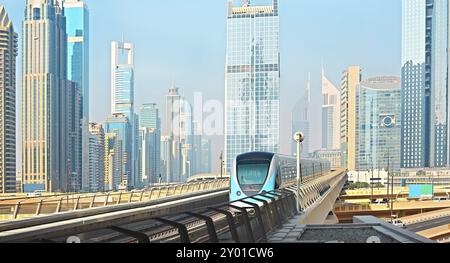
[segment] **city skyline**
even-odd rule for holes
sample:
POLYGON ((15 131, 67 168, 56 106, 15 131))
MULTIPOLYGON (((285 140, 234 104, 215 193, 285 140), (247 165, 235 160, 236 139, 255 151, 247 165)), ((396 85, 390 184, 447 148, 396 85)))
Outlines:
MULTIPOLYGON (((174 1, 176 8, 163 3, 154 3, 151 7, 161 12, 155 12, 155 24, 150 29, 157 38, 151 42, 150 48, 146 48, 145 39, 149 40, 149 34, 138 34, 132 27, 141 28, 136 20, 124 21, 119 17, 118 21, 111 21, 115 16, 101 16, 101 2, 86 0, 91 16, 90 22, 91 34, 95 34, 97 38, 91 40, 91 120, 103 123, 110 111, 109 101, 104 99, 104 94, 109 94, 109 54, 108 47, 111 41, 119 39, 123 33, 126 39, 136 44, 136 52, 140 55, 136 59, 136 107, 147 102, 156 102, 162 108, 166 91, 173 79, 181 86, 186 97, 191 98, 194 91, 203 91, 205 100, 212 99, 223 101, 223 89, 226 17, 226 1, 196 1, 192 4, 181 1, 174 1), (168 8, 180 17, 187 16, 186 9, 197 13, 197 17, 189 20, 186 25, 175 24, 162 15, 168 8), (102 29, 107 21, 116 29, 106 32, 102 29), (198 12, 206 3, 210 6, 210 13, 198 12), (184 52, 177 42, 192 50, 192 54, 184 52), (211 25, 202 25, 207 18, 211 25), (185 32, 189 32, 193 36, 186 38, 185 32), (201 77, 199 72, 209 72, 201 77), (164 32, 159 28, 164 23, 164 32), (203 79, 199 83, 196 79, 203 79)), ((343 1, 338 6, 335 1, 325 0, 312 3, 305 1, 284 1, 280 2, 281 26, 281 48, 283 72, 281 77, 281 101, 286 102, 281 105, 281 126, 288 126, 290 122, 289 113, 297 99, 289 93, 303 94, 308 71, 312 72, 312 100, 318 103, 322 100, 320 88, 320 77, 322 61, 329 78, 333 83, 338 84, 341 70, 352 64, 361 64, 367 76, 384 74, 395 75, 399 74, 400 52, 400 20, 399 13, 401 1, 389 1, 380 0, 363 2, 351 0, 343 1), (350 26, 360 33, 370 31, 358 41, 348 41, 339 35, 337 29, 350 26), (360 18, 357 24, 341 18, 336 9, 360 18), (322 35, 339 40, 325 43, 321 41, 322 35), (310 14, 304 10, 322 10, 318 13, 310 14), (381 14, 386 14, 385 19, 375 22, 381 14), (305 16, 298 16, 290 10, 297 10, 305 16), (316 21, 317 26, 310 26, 309 20, 316 21), (369 14, 363 12, 367 8, 375 12, 369 14), (388 3, 391 8, 387 10, 382 9, 388 3), (303 38, 311 39, 305 44, 303 38), (386 32, 385 27, 393 29, 386 32)), ((14 23, 20 25, 23 14, 24 2, 5 0, 4 4, 14 23)), ((218 170, 218 157, 223 146, 222 138, 213 138, 212 165, 218 170)), ((289 152, 291 143, 290 131, 282 131, 281 152, 289 152)), ((121 1, 110 1, 111 13, 119 13, 121 1)), ((321 147, 321 138, 313 138, 313 149, 321 147)), ((312 123, 314 131, 321 131, 321 120, 312 123)), ((140 8, 130 5, 137 14, 141 12, 140 8)), ((21 45, 21 28, 16 26, 21 45)), ((20 75, 20 60, 18 60, 18 75, 20 75)), ((320 114, 320 107, 312 110, 320 114)), ((20 91, 20 82, 16 87, 20 91)))

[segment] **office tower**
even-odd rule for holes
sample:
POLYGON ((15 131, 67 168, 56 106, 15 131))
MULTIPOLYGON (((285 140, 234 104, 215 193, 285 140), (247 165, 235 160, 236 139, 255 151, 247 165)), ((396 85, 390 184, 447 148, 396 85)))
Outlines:
POLYGON ((25 17, 23 22, 22 105, 22 167, 24 187, 24 191, 44 190, 48 192, 64 192, 68 190, 67 169, 66 164, 67 160, 66 137, 67 133, 66 114, 66 103, 65 99, 67 79, 67 53, 66 20, 63 10, 56 0, 27 0, 26 4, 25 17))
POLYGON ((125 114, 117 113, 108 117, 106 124, 105 133, 107 133, 107 139, 114 138, 114 141, 108 141, 107 154, 109 159, 113 153, 112 163, 108 165, 108 170, 112 168, 112 175, 109 176, 112 178, 112 185, 113 189, 127 189, 129 190, 133 187, 130 184, 132 180, 132 172, 133 160, 131 159, 132 153, 132 147, 130 138, 132 138, 132 128, 128 119, 125 114))
POLYGON ((278 0, 272 0, 259 1, 260 4, 254 4, 244 0, 241 5, 235 6, 234 1, 228 0, 226 69, 225 81, 225 167, 229 172, 233 158, 242 153, 253 151, 279 152, 280 104, 280 72, 279 31, 278 0))
POLYGON ((325 75, 323 68, 322 70, 322 93, 323 97, 322 114, 322 148, 330 150, 340 150, 340 116, 340 90, 327 79, 325 75))
POLYGON ((66 0, 63 2, 64 8, 64 13, 66 17, 67 47, 67 78, 78 86, 81 92, 82 104, 79 125, 81 127, 80 142, 81 151, 79 151, 79 166, 81 181, 81 188, 86 191, 89 187, 89 115, 90 111, 89 102, 89 51, 89 13, 87 5, 81 0, 66 0))
POLYGON ((135 184, 139 181, 138 168, 139 158, 135 158, 139 153, 139 130, 136 116, 134 110, 134 44, 126 42, 123 40, 120 42, 112 42, 111 47, 111 80, 112 90, 111 113, 114 114, 120 113, 125 115, 128 119, 131 129, 130 136, 126 138, 131 146, 131 156, 129 156, 131 171, 131 178, 128 183, 130 187, 135 187, 135 184))
MULTIPOLYGON (((305 93, 301 99, 297 103, 291 113, 291 133, 293 139, 294 133, 301 132, 305 135, 305 139, 302 144, 302 156, 307 158, 311 150, 311 143, 310 120, 311 88, 311 84, 310 75, 308 75, 307 89, 305 93)), ((296 142, 292 140, 291 149, 292 155, 297 155, 297 146, 296 142)))
POLYGON ((184 182, 192 175, 193 169, 195 164, 193 148, 194 140, 194 126, 192 112, 192 107, 188 101, 183 98, 181 102, 181 107, 180 126, 181 130, 180 137, 180 141, 182 150, 181 161, 181 177, 179 180, 180 182, 184 182))
POLYGON ((68 177, 67 182, 68 188, 67 192, 79 192, 82 188, 81 163, 82 153, 81 155, 82 147, 81 141, 82 139, 82 130, 80 124, 82 109, 82 93, 79 85, 72 81, 67 81, 66 91, 66 103, 67 107, 65 120, 67 124, 67 134, 66 139, 67 159, 66 164, 68 177))
POLYGON ((341 139, 340 137, 343 165, 344 167, 351 171, 355 171, 356 167, 356 105, 357 101, 356 98, 358 85, 360 84, 361 78, 361 68, 358 66, 352 66, 343 72, 341 83, 341 108, 340 129, 341 139))
POLYGON ((139 119, 141 139, 141 166, 140 170, 141 178, 141 183, 145 185, 158 183, 159 177, 161 173, 161 125, 159 115, 159 111, 155 103, 148 103, 150 104, 145 104, 140 108, 139 115, 139 119))
POLYGON ((16 69, 17 45, 18 37, 14 30, 12 22, 9 18, 4 7, 0 4, 0 193, 11 193, 16 192, 16 69))
POLYGON ((211 168, 212 163, 211 146, 211 141, 207 139, 202 138, 201 147, 201 157, 200 162, 201 164, 199 173, 211 173, 212 171, 212 166, 211 168))
POLYGON ((118 188, 117 186, 121 184, 122 177, 116 173, 120 163, 119 158, 118 135, 115 133, 105 133, 104 146, 105 146, 104 153, 105 151, 104 162, 104 187, 105 191, 110 191, 114 190, 118 188))
POLYGON ((104 178, 105 172, 105 135, 104 130, 102 125, 97 123, 90 123, 89 128, 89 187, 88 191, 93 193, 105 191, 105 182, 104 178))
POLYGON ((402 0, 402 109, 403 121, 401 141, 401 168, 449 167, 449 145, 449 95, 449 58, 448 54, 449 44, 449 4, 447 0, 402 0))
POLYGON ((390 158, 389 163, 389 169, 392 171, 400 171, 400 147, 401 127, 402 123, 401 116, 401 81, 400 77, 390 76, 379 76, 369 78, 361 82, 358 88, 357 97, 357 117, 356 136, 357 140, 356 151, 356 171, 361 171, 382 170, 388 167, 388 158, 390 158))
MULTIPOLYGON (((174 145, 173 140, 171 136, 162 136, 161 139, 161 157, 162 171, 160 181, 163 183, 175 182, 176 180, 174 176, 173 169, 173 164, 175 160, 174 161, 173 155, 174 145)), ((181 155, 180 151, 180 147, 176 147, 177 152, 174 153, 177 155, 181 155)))

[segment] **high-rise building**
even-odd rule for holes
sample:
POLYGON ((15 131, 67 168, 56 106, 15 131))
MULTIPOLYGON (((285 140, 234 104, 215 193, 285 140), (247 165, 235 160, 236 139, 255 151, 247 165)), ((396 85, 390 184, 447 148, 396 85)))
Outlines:
POLYGON ((158 183, 159 177, 161 173, 161 125, 159 115, 159 111, 155 103, 148 103, 150 104, 145 104, 140 108, 139 117, 140 130, 141 148, 140 147, 141 163, 140 171, 141 177, 141 184, 146 185, 158 183))
POLYGON ((401 141, 401 168, 449 167, 450 128, 449 99, 449 40, 449 2, 445 0, 402 0, 402 109, 403 121, 401 141))
POLYGON ((340 119, 341 115, 340 110, 340 90, 327 79, 325 75, 323 68, 322 70, 322 93, 323 97, 322 112, 322 148, 330 150, 340 150, 340 119))
POLYGON ((17 48, 18 37, 14 30, 12 22, 9 18, 2 4, 0 6, 0 193, 9 193, 16 192, 16 58, 18 53, 17 48))
POLYGON ((105 135, 104 130, 102 125, 97 123, 90 123, 89 130, 89 187, 88 192, 101 192, 105 190, 105 182, 104 178, 105 174, 105 135))
POLYGON ((138 118, 135 114, 134 103, 134 44, 123 40, 120 42, 112 42, 111 47, 111 81, 112 89, 111 93, 112 97, 111 106, 111 113, 116 114, 120 113, 125 115, 129 122, 131 129, 130 136, 125 138, 131 146, 131 154, 129 158, 131 170, 131 179, 127 182, 130 187, 135 187, 139 180, 139 158, 136 157, 139 155, 139 129, 138 118))
POLYGON ((358 88, 357 95, 357 117, 356 136, 357 140, 356 149, 356 171, 361 171, 382 170, 388 168, 388 157, 389 159, 389 169, 392 171, 400 171, 400 138, 402 121, 401 118, 401 77, 389 76, 370 77, 361 82, 358 88))
POLYGON ((343 72, 341 86, 341 107, 340 130, 341 139, 340 137, 342 155, 343 165, 346 168, 351 171, 355 171, 356 167, 356 119, 357 89, 361 81, 361 68, 358 66, 352 66, 343 72))
MULTIPOLYGON (((300 132, 304 134, 305 138, 302 144, 302 156, 307 158, 311 150, 311 141, 310 120, 311 88, 311 83, 310 76, 308 76, 307 89, 304 95, 297 103, 291 113, 291 133, 293 138, 295 133, 300 132)), ((292 155, 297 155, 297 146, 296 142, 292 140, 291 149, 292 155)))
POLYGON ((67 191, 68 187, 67 172, 67 157, 66 140, 67 133, 66 110, 67 58, 67 51, 66 20, 63 10, 57 0, 27 0, 23 25, 22 102, 22 172, 24 187, 24 191, 44 190, 48 192, 67 191))
POLYGON ((112 171, 111 180, 107 180, 112 183, 113 189, 131 189, 132 175, 132 170, 133 160, 131 159, 132 153, 132 147, 130 139, 132 135, 132 128, 128 119, 125 114, 117 113, 112 115, 107 119, 105 132, 107 135, 107 139, 113 138, 114 140, 108 142, 105 146, 108 146, 107 151, 106 149, 108 161, 112 153, 114 156, 112 159, 112 164, 107 165, 108 169, 104 172, 109 172, 110 168, 112 171))
POLYGON ((242 153, 253 151, 279 152, 280 104, 280 72, 279 31, 278 0, 266 0, 255 3, 245 0, 240 4, 236 6, 233 0, 228 0, 227 39, 225 88, 225 167, 229 172, 233 158, 242 153))
POLYGON ((64 13, 66 17, 67 47, 67 78, 78 86, 81 92, 81 98, 82 104, 79 124, 81 131, 79 143, 81 148, 78 159, 79 171, 80 171, 81 183, 80 187, 84 190, 88 190, 89 186, 89 115, 90 111, 89 102, 89 51, 89 12, 86 3, 82 0, 66 0, 63 2, 64 8, 64 13))
POLYGON ((66 92, 66 116, 65 120, 67 124, 66 149, 67 149, 67 161, 66 163, 68 176, 67 183, 68 187, 67 191, 72 192, 79 192, 82 188, 81 160, 82 156, 81 152, 82 148, 81 139, 82 141, 82 130, 80 124, 82 109, 82 96, 80 86, 72 81, 67 81, 66 92))
POLYGON ((104 146, 105 146, 104 153, 105 151, 104 162, 104 187, 105 191, 109 191, 114 190, 118 188, 117 186, 121 184, 122 176, 118 175, 117 170, 119 167, 120 162, 119 157, 120 157, 119 153, 118 134, 114 133, 105 133, 104 146))

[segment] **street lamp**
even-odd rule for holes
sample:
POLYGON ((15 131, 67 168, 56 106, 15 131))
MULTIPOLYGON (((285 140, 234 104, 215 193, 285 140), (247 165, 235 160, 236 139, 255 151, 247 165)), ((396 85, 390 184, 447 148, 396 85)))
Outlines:
POLYGON ((301 132, 297 132, 294 136, 294 140, 297 144, 297 190, 297 199, 298 197, 297 204, 297 210, 299 213, 301 208, 300 205, 300 186, 302 182, 301 167, 301 145, 304 140, 304 134, 301 132))

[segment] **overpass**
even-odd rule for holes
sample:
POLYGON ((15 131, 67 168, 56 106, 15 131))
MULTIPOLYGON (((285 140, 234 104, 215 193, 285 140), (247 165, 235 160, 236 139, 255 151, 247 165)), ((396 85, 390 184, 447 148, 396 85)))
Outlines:
POLYGON ((220 242, 263 242, 267 240, 268 235, 283 227, 284 223, 295 221, 299 224, 323 224, 328 217, 347 180, 347 175, 342 168, 328 174, 312 179, 301 186, 299 197, 294 186, 254 196, 235 202, 228 203, 228 181, 218 180, 199 182, 135 192, 100 195, 50 197, 37 200, 6 200, 4 207, 10 208, 8 216, 14 219, 0 224, 0 242, 115 242, 119 243, 150 242, 211 242, 215 243, 220 242), (301 211, 297 211, 296 202, 300 203, 301 211))

